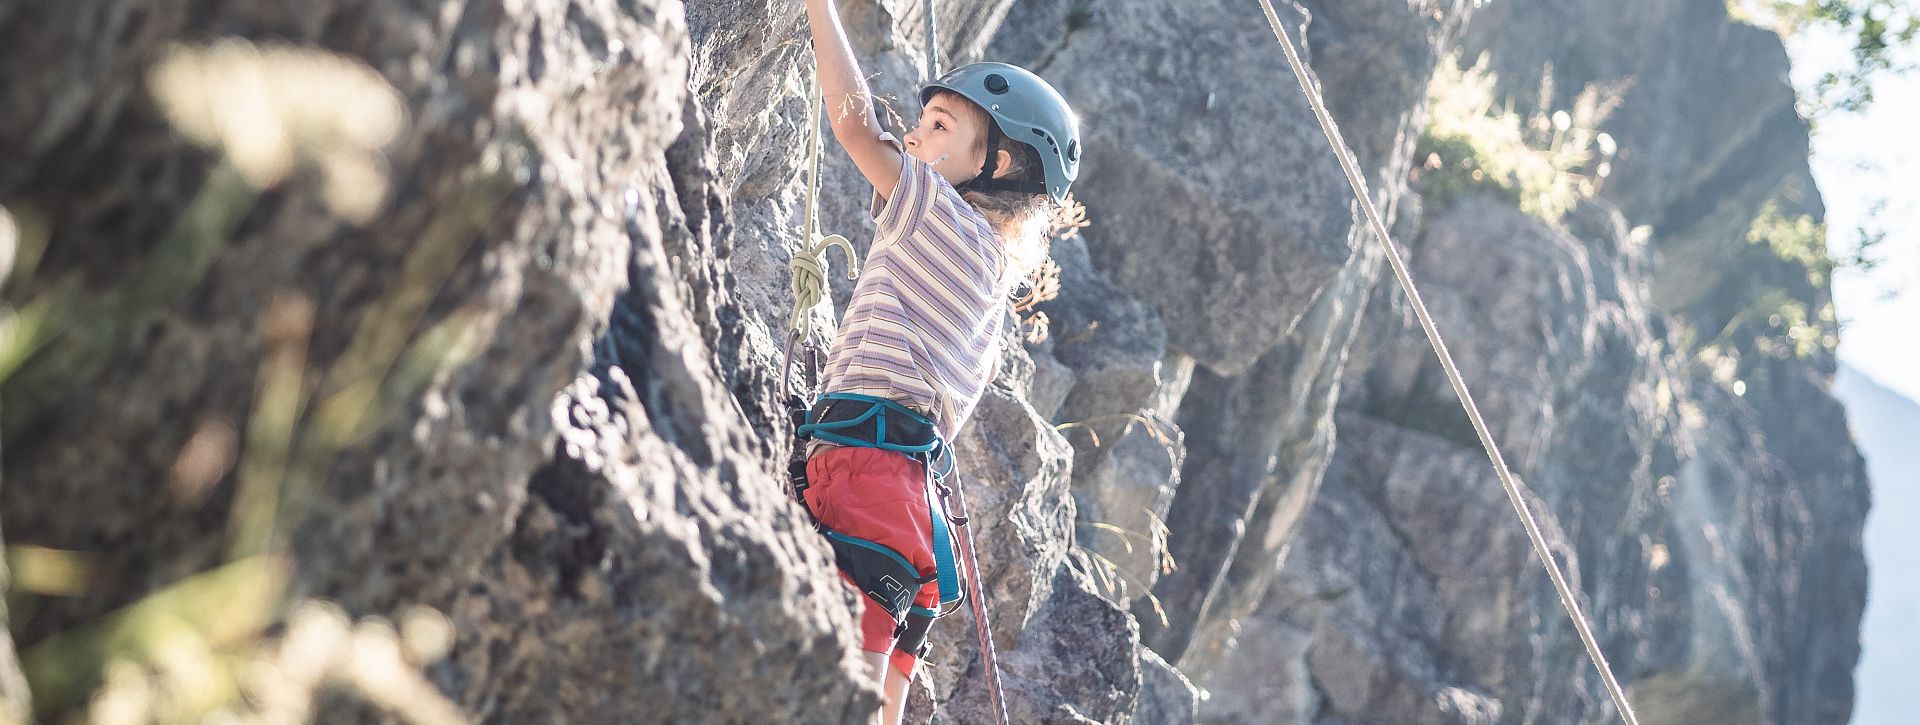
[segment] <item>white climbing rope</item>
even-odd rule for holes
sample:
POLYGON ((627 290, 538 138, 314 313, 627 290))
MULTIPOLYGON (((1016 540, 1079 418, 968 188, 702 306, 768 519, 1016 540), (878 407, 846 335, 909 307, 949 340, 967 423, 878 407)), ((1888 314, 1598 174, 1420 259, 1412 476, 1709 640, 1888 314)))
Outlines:
POLYGON ((816 77, 810 92, 807 117, 809 142, 807 184, 803 225, 799 231, 799 243, 790 261, 791 289, 794 299, 788 339, 783 351, 781 370, 781 400, 788 398, 791 358, 796 345, 810 337, 812 330, 812 310, 826 297, 829 266, 826 252, 833 247, 842 248, 848 260, 848 279, 857 279, 859 264, 857 255, 849 240, 838 234, 820 237, 816 227, 819 163, 822 144, 819 113, 822 105, 820 85, 816 77))
POLYGON ((938 37, 934 0, 926 0, 923 4, 926 41, 926 68, 929 81, 940 76, 938 37))
POLYGON ((1494 467, 1499 479, 1527 534, 1536 555, 1546 569, 1559 597, 1623 720, 1630 725, 1638 725, 1637 718, 1598 644, 1572 590, 1551 554, 1535 520, 1420 296, 1372 201, 1364 180, 1313 82, 1309 78, 1293 44, 1269 0, 1259 0, 1267 20, 1340 163, 1364 211, 1376 237, 1384 247, 1390 265, 1494 467))

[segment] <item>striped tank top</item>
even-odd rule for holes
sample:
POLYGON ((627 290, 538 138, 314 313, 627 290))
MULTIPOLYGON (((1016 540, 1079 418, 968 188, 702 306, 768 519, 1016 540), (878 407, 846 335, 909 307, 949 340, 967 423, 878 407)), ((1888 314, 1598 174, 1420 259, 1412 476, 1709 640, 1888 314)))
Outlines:
POLYGON ((876 216, 876 234, 850 302, 836 334, 823 376, 822 391, 864 394, 892 399, 933 418, 944 436, 952 439, 965 423, 997 367, 1001 350, 1001 327, 1008 307, 1001 279, 1007 265, 1001 243, 988 221, 928 164, 903 151, 901 179, 876 216))

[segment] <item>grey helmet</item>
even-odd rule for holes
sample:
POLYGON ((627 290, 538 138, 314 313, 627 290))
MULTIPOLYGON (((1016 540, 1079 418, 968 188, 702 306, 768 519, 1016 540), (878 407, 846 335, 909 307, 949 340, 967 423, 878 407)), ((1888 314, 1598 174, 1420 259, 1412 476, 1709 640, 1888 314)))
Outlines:
POLYGON ((1075 179, 1082 149, 1077 118, 1064 98, 1046 80, 1018 66, 996 62, 978 62, 955 68, 921 89, 920 100, 923 107, 941 88, 954 92, 985 108, 996 123, 989 126, 988 149, 995 148, 995 136, 1000 134, 1034 148, 1044 171, 1045 184, 992 179, 997 155, 990 153, 980 176, 961 185, 987 189, 1008 189, 1048 194, 1055 202, 1062 202, 1075 179))

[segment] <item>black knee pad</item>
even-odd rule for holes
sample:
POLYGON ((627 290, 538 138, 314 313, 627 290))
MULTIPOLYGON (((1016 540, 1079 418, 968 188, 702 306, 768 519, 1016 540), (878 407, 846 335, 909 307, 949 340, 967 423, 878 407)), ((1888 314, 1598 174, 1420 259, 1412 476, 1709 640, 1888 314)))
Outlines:
POLYGON ((930 646, 928 635, 933 617, 909 611, 901 627, 895 649, 904 652, 922 660, 926 659, 930 646))

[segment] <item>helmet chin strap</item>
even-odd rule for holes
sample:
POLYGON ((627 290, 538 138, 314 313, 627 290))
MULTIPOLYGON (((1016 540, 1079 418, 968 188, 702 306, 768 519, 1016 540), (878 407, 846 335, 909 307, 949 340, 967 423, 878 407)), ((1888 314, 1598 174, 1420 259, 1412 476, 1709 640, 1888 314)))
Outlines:
POLYGON ((1045 183, 994 178, 997 164, 999 142, 1006 137, 996 122, 989 120, 986 143, 986 158, 982 169, 977 176, 956 186, 956 191, 1011 191, 1038 194, 1047 194, 1045 183))

